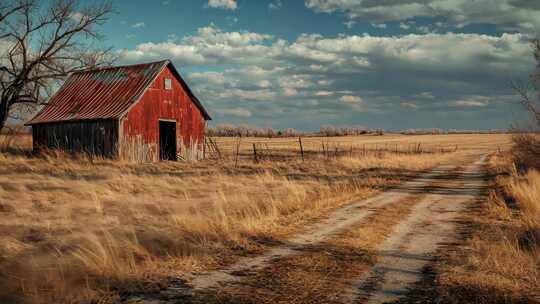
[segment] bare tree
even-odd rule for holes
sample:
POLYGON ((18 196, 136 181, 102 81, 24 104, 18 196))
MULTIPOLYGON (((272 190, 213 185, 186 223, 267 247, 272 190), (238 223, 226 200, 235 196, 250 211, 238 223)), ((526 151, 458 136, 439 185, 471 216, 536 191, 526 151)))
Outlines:
POLYGON ((57 86, 57 82, 62 80, 71 73, 90 69, 111 64, 114 59, 111 50, 97 46, 102 37, 96 28, 104 23, 112 12, 112 6, 110 0, 105 0, 82 5, 87 1, 77 0, 53 0, 49 1, 33 0, 2 0, 0 6, 0 131, 4 127, 10 113, 16 106, 27 105, 37 106, 44 103, 57 86))
POLYGON ((536 63, 536 68, 534 73, 530 77, 529 81, 525 84, 513 84, 514 90, 519 94, 521 103, 533 116, 536 121, 537 126, 540 126, 540 109, 538 108, 538 104, 540 97, 540 39, 536 38, 532 43, 533 53, 536 63))

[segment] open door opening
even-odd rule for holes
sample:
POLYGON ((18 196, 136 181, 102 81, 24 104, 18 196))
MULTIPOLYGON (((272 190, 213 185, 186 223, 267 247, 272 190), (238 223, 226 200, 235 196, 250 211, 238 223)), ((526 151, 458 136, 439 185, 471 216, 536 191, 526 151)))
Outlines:
POLYGON ((177 159, 176 148, 177 150, 176 143, 176 122, 172 121, 159 121, 159 129, 160 151, 160 160, 172 160, 176 161, 177 159))

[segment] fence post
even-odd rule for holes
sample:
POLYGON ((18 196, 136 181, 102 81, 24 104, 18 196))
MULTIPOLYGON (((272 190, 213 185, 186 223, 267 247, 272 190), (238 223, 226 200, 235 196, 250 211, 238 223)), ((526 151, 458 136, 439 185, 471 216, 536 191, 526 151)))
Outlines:
POLYGON ((253 142, 253 148, 254 162, 257 163, 258 161, 256 146, 255 142, 254 144, 253 142))
POLYGON ((300 136, 298 139, 299 140, 299 144, 300 150, 302 161, 304 161, 304 152, 301 138, 300 136))
POLYGON ((207 145, 206 141, 206 137, 203 135, 204 136, 203 145, 203 160, 205 159, 206 149, 206 143, 207 145))
POLYGON ((239 151, 241 139, 241 136, 237 141, 236 153, 235 162, 235 169, 237 166, 239 155, 239 151))

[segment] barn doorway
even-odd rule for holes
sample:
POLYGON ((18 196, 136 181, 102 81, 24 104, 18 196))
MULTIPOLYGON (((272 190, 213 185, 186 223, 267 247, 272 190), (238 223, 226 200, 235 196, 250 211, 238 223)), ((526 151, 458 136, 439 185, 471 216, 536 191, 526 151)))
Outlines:
POLYGON ((177 148, 176 143, 176 121, 163 121, 159 120, 159 130, 160 152, 160 160, 170 160, 177 161, 177 156, 176 152, 177 148))

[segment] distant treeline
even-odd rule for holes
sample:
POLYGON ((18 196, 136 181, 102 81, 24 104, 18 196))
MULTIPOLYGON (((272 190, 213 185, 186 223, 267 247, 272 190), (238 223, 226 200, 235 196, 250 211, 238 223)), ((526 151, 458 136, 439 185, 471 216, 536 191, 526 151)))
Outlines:
POLYGON ((206 136, 231 137, 267 137, 271 138, 276 137, 287 137, 310 136, 340 136, 363 135, 367 134, 384 135, 384 129, 370 129, 363 127, 339 127, 327 125, 321 126, 319 132, 305 132, 297 130, 293 128, 278 129, 270 128, 260 128, 243 124, 238 125, 228 124, 222 124, 214 127, 208 127, 206 130, 206 136))
MULTIPOLYGON (((206 135, 212 137, 265 137, 269 138, 280 137, 319 136, 344 136, 367 135, 383 135, 386 131, 382 129, 373 129, 360 126, 352 126, 341 127, 329 125, 323 125, 318 132, 305 132, 297 130, 293 128, 278 129, 270 128, 261 128, 245 124, 233 125, 235 124, 221 124, 214 127, 210 127, 206 128, 206 135)), ((396 132, 405 135, 427 135, 450 134, 493 134, 506 133, 509 131, 501 130, 467 130, 430 128, 431 129, 408 129, 396 132)))
POLYGON ((408 129, 398 132, 405 135, 427 135, 450 134, 499 134, 506 133, 509 131, 495 129, 487 130, 466 130, 450 129, 446 130, 437 128, 431 128, 427 129, 408 129))

